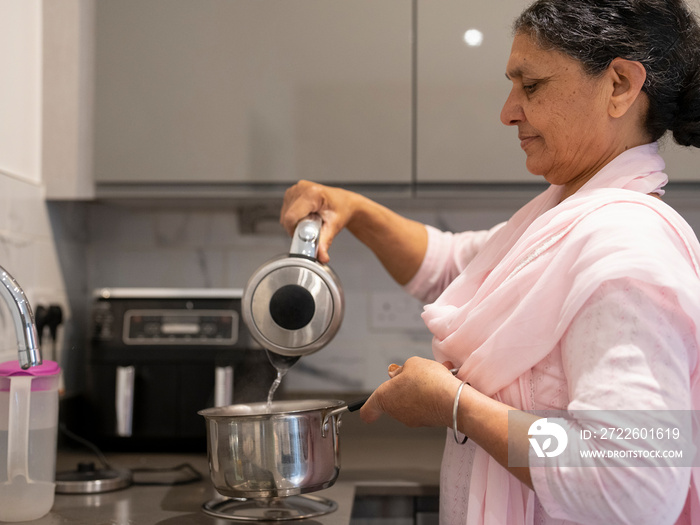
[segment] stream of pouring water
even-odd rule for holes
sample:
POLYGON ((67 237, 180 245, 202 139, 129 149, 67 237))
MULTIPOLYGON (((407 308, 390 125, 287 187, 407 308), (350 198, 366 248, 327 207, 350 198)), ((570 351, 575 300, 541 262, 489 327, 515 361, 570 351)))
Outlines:
POLYGON ((277 374, 276 378, 273 382, 268 392, 267 403, 267 413, 271 412, 273 398, 276 391, 281 383, 282 379, 288 370, 289 369, 277 369, 277 374))
POLYGON ((290 357, 277 354, 266 349, 267 356, 270 362, 277 371, 277 375, 268 392, 266 411, 270 414, 272 407, 272 402, 276 391, 279 387, 283 378, 291 367, 298 361, 299 357, 290 357))

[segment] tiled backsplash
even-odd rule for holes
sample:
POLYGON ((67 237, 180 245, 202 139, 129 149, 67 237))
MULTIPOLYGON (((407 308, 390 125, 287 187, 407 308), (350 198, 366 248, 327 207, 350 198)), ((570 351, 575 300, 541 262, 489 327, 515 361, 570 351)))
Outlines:
MULTIPOLYGON (((273 217, 259 228, 268 234, 242 234, 236 209, 151 209, 144 207, 128 207, 103 203, 89 206, 87 221, 89 231, 87 287, 91 289, 102 287, 206 287, 243 288, 247 280, 262 263, 289 250, 290 239, 273 217)), ((290 391, 350 391, 371 390, 385 380, 388 365, 393 362, 401 363, 413 355, 431 356, 430 337, 419 316, 423 305, 407 296, 388 275, 370 251, 347 232, 342 232, 333 243, 330 264, 342 282, 345 296, 345 315, 340 331, 327 347, 301 360, 285 379, 284 386, 290 391)), ((446 229, 486 228, 509 216, 513 207, 494 204, 489 210, 481 206, 471 211, 432 211, 437 208, 411 209, 405 213, 411 217, 446 229)))
MULTIPOLYGON (((108 205, 95 205, 89 209, 90 241, 88 252, 88 287, 166 287, 243 288, 249 278, 259 266, 274 257, 288 252, 291 240, 279 225, 266 225, 265 230, 273 233, 252 235, 239 232, 237 211, 188 210, 184 211, 131 209, 108 205)), ((403 299, 402 291, 388 276, 372 255, 349 234, 344 231, 333 244, 331 265, 343 283, 346 311, 341 329, 335 339, 325 348, 313 355, 303 358, 285 379, 284 385, 288 390, 354 391, 371 389, 383 380, 389 363, 403 360, 413 354, 430 355, 430 339, 417 316, 413 328, 377 328, 371 317, 373 299, 379 294, 397 294, 403 299)), ((420 307, 415 304, 416 317, 420 307)))

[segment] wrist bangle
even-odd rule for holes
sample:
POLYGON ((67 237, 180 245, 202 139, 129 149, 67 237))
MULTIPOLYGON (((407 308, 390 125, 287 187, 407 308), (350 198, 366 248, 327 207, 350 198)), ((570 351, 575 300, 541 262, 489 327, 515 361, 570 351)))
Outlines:
POLYGON ((462 441, 460 441, 457 435, 457 415, 459 404, 460 396, 463 388, 465 384, 471 386, 465 381, 463 381, 458 388, 457 393, 454 400, 453 407, 452 415, 453 423, 453 432, 454 438, 457 444, 465 444, 468 438, 465 434, 462 441))

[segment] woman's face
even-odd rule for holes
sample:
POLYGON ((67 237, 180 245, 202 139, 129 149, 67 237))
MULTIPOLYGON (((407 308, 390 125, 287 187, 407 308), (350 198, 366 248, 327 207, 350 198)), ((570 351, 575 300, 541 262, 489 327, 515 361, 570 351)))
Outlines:
POLYGON ((545 50, 536 45, 531 38, 523 34, 516 34, 507 66, 506 75, 513 85, 501 113, 501 120, 506 125, 517 126, 521 147, 527 155, 526 166, 531 173, 543 176, 550 184, 575 186, 576 190, 616 155, 608 111, 609 94, 603 81, 586 74, 578 62, 560 52, 545 50))

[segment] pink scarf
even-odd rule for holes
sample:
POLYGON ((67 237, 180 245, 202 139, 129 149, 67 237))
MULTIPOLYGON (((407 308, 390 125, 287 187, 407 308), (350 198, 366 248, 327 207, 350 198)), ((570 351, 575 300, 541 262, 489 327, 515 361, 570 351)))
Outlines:
MULTIPOLYGON (((700 320, 700 246, 691 228, 669 207, 648 193, 660 193, 667 180, 663 160, 657 153, 657 144, 648 144, 625 152, 608 164, 575 194, 559 204, 562 187, 552 186, 519 210, 503 228, 494 235, 467 267, 445 290, 435 303, 425 307, 423 318, 434 336, 433 348, 436 359, 462 363, 459 376, 481 392, 523 410, 531 410, 528 386, 522 376, 553 350, 578 311, 602 282, 623 277, 629 277, 675 290, 680 304, 689 317, 700 320), (674 230, 685 249, 682 255, 659 253, 657 259, 640 263, 634 243, 652 243, 656 240, 646 235, 626 235, 610 243, 588 243, 575 226, 600 208, 618 203, 633 203, 651 209, 674 230), (678 275, 688 275, 689 270, 695 283, 681 282, 678 275)), ((467 524, 503 523, 523 525, 532 523, 534 495, 478 446, 471 476, 467 524)), ((700 371, 697 366, 691 377, 693 409, 700 410, 700 371)), ((693 501, 693 523, 700 523, 700 505, 693 501)), ((693 470, 693 486, 700 487, 700 467, 693 470)))

